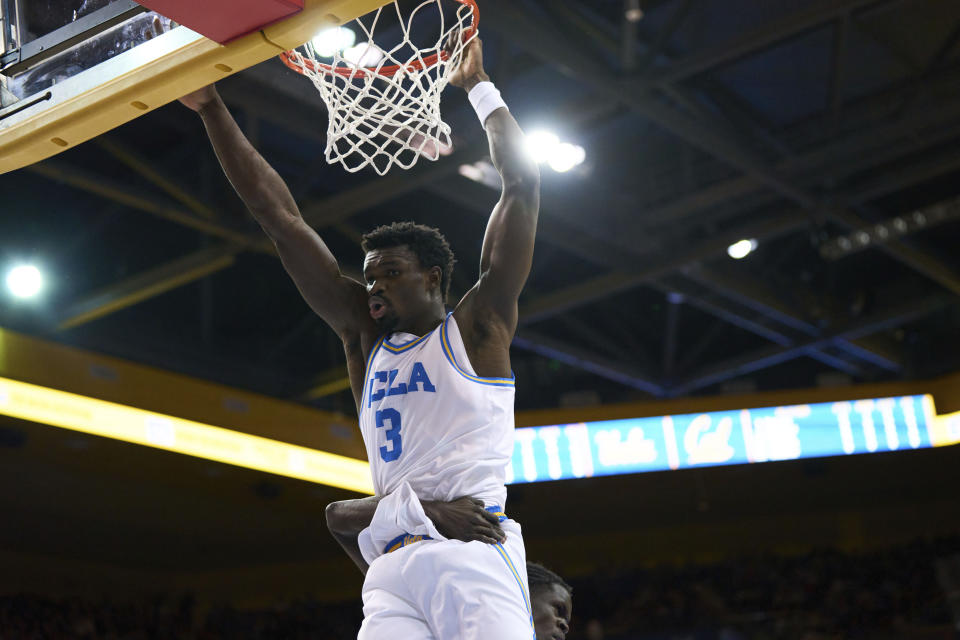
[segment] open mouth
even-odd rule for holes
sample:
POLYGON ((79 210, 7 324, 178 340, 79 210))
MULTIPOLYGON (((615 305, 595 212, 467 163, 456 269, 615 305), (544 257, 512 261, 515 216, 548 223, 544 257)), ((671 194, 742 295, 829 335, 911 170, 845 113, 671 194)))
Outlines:
POLYGON ((387 311, 387 307, 384 301, 378 297, 374 297, 369 300, 369 304, 370 314, 373 319, 378 319, 383 317, 387 311))

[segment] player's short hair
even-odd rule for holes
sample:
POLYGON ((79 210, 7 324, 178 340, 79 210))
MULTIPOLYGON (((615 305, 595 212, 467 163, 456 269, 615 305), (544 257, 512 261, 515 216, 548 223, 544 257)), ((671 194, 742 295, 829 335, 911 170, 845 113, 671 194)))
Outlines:
POLYGON ((532 592, 538 589, 547 588, 554 584, 561 586, 571 597, 574 589, 557 574, 540 564, 528 561, 527 564, 527 570, 529 589, 532 592))
POLYGON ((441 289, 444 301, 448 295, 455 261, 455 257, 446 238, 435 228, 420 224, 404 221, 378 227, 362 236, 361 247, 365 253, 375 249, 391 248, 406 245, 417 257, 422 267, 427 268, 438 266, 442 270, 441 289))

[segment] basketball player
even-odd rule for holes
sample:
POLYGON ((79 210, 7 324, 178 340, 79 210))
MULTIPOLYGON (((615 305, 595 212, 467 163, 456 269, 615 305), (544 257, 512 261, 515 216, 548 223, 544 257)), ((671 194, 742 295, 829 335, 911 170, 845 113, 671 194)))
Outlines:
MULTIPOLYGON (((526 568, 529 585, 529 592, 536 640, 564 640, 568 632, 572 613, 572 587, 558 575, 542 565, 527 561, 526 568)), ((424 509, 442 534, 450 540, 493 542, 504 539, 504 535, 497 523, 486 518, 489 514, 480 502, 467 496, 450 502, 436 501, 422 501, 424 509)), ((368 566, 359 550, 358 543, 359 534, 370 525, 371 519, 367 503, 376 502, 376 497, 331 503, 326 510, 328 528, 338 542, 355 562, 362 572, 366 573, 368 566)))
POLYGON ((564 640, 568 632, 572 614, 572 587, 554 572, 537 563, 527 562, 527 571, 534 622, 537 640, 564 640))
POLYGON ((530 271, 539 206, 539 170, 523 149, 523 134, 482 67, 482 45, 477 38, 468 45, 449 82, 465 90, 487 134, 493 163, 502 178, 502 195, 492 212, 482 243, 479 280, 447 315, 445 306, 454 256, 437 230, 410 223, 395 223, 364 235, 364 284, 345 276, 321 237, 305 223, 285 183, 245 138, 212 86, 184 97, 182 103, 199 113, 225 172, 249 210, 274 243, 286 269, 308 303, 342 339, 377 498, 367 504, 373 521, 360 535, 359 547, 370 566, 363 585, 364 619, 359 639, 530 639, 533 635, 520 526, 503 514, 506 468, 512 453, 514 383, 508 350, 518 321, 518 297, 530 271), (481 501, 506 535, 492 544, 446 539, 424 511, 420 500, 451 500, 465 495, 481 501))

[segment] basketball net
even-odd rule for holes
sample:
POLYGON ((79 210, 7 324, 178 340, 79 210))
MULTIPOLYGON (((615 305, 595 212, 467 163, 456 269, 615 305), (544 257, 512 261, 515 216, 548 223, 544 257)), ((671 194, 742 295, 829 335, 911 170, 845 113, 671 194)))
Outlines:
POLYGON ((457 0, 456 12, 443 12, 443 4, 452 5, 451 0, 424 0, 406 16, 394 1, 353 22, 362 33, 348 60, 344 51, 337 50, 331 58, 321 58, 311 43, 280 55, 285 64, 310 79, 326 104, 329 115, 325 155, 328 164, 338 163, 351 173, 369 166, 382 176, 394 166, 409 170, 421 156, 434 161, 451 150, 450 127, 441 118, 440 99, 451 72, 459 64, 464 48, 476 35, 478 12, 474 0, 457 0), (399 27, 400 41, 389 49, 382 43, 387 36, 392 42, 399 27), (383 15, 395 11, 398 24, 382 25, 393 21, 383 15), (423 35, 423 23, 432 24, 428 37, 423 35), (378 25, 385 34, 380 34, 381 45, 375 43, 378 25))

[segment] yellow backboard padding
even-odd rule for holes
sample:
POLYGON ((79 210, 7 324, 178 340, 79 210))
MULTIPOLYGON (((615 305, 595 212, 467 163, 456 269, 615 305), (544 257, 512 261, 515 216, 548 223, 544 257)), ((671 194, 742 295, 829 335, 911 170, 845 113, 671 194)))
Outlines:
POLYGON ((346 22, 385 4, 387 0, 308 0, 303 11, 283 21, 224 45, 220 45, 182 26, 174 29, 52 87, 50 98, 0 121, 0 173, 4 173, 39 161, 82 143, 186 94, 304 43, 325 27, 346 22))
POLYGON ((0 414, 35 422, 152 447, 368 494, 373 494, 372 481, 367 462, 321 451, 96 399, 0 377, 0 414))

